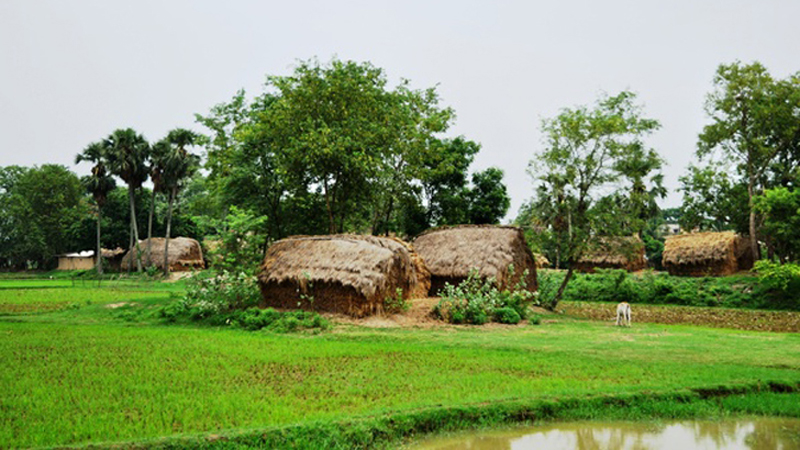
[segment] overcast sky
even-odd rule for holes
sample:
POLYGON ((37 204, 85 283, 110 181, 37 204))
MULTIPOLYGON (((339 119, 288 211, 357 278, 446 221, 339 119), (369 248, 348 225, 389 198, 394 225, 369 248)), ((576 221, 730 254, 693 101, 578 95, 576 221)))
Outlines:
POLYGON ((339 58, 366 61, 385 69, 391 81, 407 77, 416 89, 437 85, 445 106, 454 107, 458 118, 451 132, 483 144, 472 170, 498 166, 504 170, 512 202, 510 220, 534 189, 525 167, 536 151, 541 150, 540 120, 557 114, 560 108, 592 103, 602 91, 613 94, 626 88, 637 92, 647 115, 662 122, 662 128, 648 141, 667 159, 666 182, 672 192, 662 206, 678 206, 677 180, 693 157, 697 135, 706 121, 702 106, 719 63, 760 61, 778 78, 800 70, 800 0, 546 1, 282 1, 82 1, 0 0, 0 166, 61 163, 87 174, 88 166, 74 167, 73 159, 86 145, 121 127, 133 127, 154 142, 176 126, 204 130, 194 123, 194 115, 230 98, 240 87, 252 94, 260 93, 266 75, 289 75, 298 60, 339 58))

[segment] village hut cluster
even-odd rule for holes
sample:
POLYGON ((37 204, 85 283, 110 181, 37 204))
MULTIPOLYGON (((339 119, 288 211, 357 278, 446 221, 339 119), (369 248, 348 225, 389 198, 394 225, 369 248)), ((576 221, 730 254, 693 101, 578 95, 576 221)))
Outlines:
POLYGON ((420 236, 411 244, 395 238, 357 235, 295 236, 275 242, 268 250, 258 276, 262 297, 261 307, 298 308, 344 313, 353 316, 359 317, 382 312, 385 299, 399 296, 404 299, 423 298, 438 292, 445 282, 456 283, 466 278, 471 270, 478 270, 482 277, 493 277, 499 286, 511 288, 517 285, 524 273, 523 285, 532 290, 536 290, 536 263, 519 228, 492 226, 459 226, 432 230, 420 236), (515 268, 512 276, 508 266, 513 264, 515 268))

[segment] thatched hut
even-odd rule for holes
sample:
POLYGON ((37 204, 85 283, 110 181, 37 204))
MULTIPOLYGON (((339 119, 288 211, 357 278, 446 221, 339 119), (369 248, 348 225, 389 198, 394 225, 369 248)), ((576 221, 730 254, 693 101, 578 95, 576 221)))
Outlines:
MULTIPOLYGON (((168 262, 170 270, 174 272, 181 271, 187 271, 206 268, 201 247, 198 241, 192 238, 180 237, 170 238, 169 245, 168 262)), ((162 269, 164 265, 165 238, 151 238, 152 265, 162 269)), ((125 255, 122 260, 121 265, 121 270, 128 270, 129 264, 136 265, 136 259, 133 259, 137 248, 134 248, 125 255)), ((139 242, 139 247, 143 264, 145 264, 147 258, 148 238, 139 242)))
POLYGON ((298 308, 343 313, 358 317, 381 312, 386 299, 397 295, 399 288, 404 299, 426 297, 430 286, 430 275, 422 261, 408 244, 393 238, 353 235, 332 235, 328 236, 295 236, 278 241, 269 247, 258 276, 262 297, 261 307, 298 308))
POLYGON ((431 294, 437 296, 446 283, 453 285, 460 283, 468 277, 471 270, 477 269, 483 278, 495 277, 500 288, 513 287, 518 283, 524 271, 528 271, 527 278, 523 281, 527 289, 533 291, 537 290, 536 263, 534 257, 525 240, 522 228, 509 226, 473 225, 434 228, 426 232, 414 239, 414 248, 420 255, 431 273, 431 294), (509 278, 509 268, 512 264, 514 268, 514 278, 509 278))
POLYGON ((708 232, 677 235, 667 237, 662 257, 663 266, 672 275, 697 276, 721 276, 733 274, 742 270, 749 270, 753 265, 753 254, 749 239, 730 231, 724 232, 708 232))
MULTIPOLYGON (((121 268, 121 264, 125 254, 126 253, 124 249, 117 247, 119 248, 113 249, 101 249, 101 255, 103 259, 108 266, 112 271, 119 271, 121 268)), ((163 257, 163 251, 162 253, 162 259, 163 257)))
POLYGON ((575 270, 580 272, 591 273, 596 269, 622 269, 631 272, 647 269, 647 262, 644 244, 638 236, 628 236, 600 237, 594 241, 589 249, 575 265, 575 270))

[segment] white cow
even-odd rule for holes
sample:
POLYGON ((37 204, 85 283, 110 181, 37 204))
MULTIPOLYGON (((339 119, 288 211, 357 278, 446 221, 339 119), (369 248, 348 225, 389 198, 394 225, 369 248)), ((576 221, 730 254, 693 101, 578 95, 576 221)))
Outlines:
POLYGON ((619 326, 622 324, 622 326, 631 326, 631 308, 629 303, 625 302, 622 302, 618 304, 616 311, 616 325, 619 326))

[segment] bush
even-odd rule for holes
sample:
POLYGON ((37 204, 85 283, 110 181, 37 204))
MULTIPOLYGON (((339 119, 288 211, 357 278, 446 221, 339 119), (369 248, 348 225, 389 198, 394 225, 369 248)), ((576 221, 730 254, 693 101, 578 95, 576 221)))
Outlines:
POLYGON ((161 308, 158 314, 168 322, 176 322, 182 319, 203 323, 214 326, 234 326, 249 330, 267 329, 276 332, 291 332, 309 329, 321 330, 330 329, 330 323, 316 313, 303 311, 280 312, 271 308, 261 309, 255 307, 260 298, 255 278, 242 273, 233 275, 226 272, 207 278, 195 279, 190 282, 185 296, 161 308))
MULTIPOLYGON (((500 321, 499 316, 511 321, 516 316, 516 324, 527 316, 527 310, 537 295, 526 290, 524 282, 528 272, 523 273, 518 284, 511 289, 498 289, 494 278, 482 279, 477 270, 472 270, 465 281, 456 286, 447 283, 443 289, 442 298, 434 308, 434 314, 438 317, 451 323, 458 324, 462 323, 480 325, 487 323, 492 319, 500 321), (497 315, 500 309, 505 311, 497 315), (504 310, 513 311, 513 315, 504 310)), ((509 278, 513 278, 514 270, 512 265, 509 269, 509 278)))
POLYGON ((398 313, 403 312, 409 310, 411 306, 403 296, 403 291, 401 288, 397 288, 394 296, 387 297, 384 301, 384 310, 389 313, 398 313))
POLYGON ((519 323, 522 319, 518 313, 513 308, 507 307, 503 307, 495 309, 494 314, 494 320, 497 322, 507 324, 515 324, 519 323))
MULTIPOLYGON (((792 264, 781 265, 767 261, 759 261, 756 267, 760 276, 739 275, 724 277, 680 277, 649 271, 641 275, 635 275, 619 270, 599 270, 593 274, 575 274, 564 293, 563 301, 592 301, 641 303, 740 308, 785 309, 800 310, 800 266, 792 264)), ((547 289, 548 284, 556 286, 563 278, 563 273, 550 273, 544 271, 539 275, 540 289, 547 289)), ((542 290, 539 299, 547 294, 542 290)))

